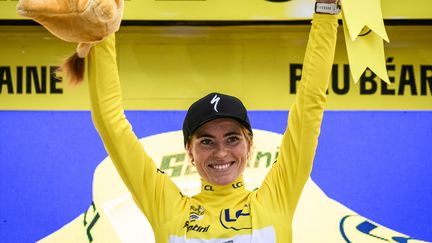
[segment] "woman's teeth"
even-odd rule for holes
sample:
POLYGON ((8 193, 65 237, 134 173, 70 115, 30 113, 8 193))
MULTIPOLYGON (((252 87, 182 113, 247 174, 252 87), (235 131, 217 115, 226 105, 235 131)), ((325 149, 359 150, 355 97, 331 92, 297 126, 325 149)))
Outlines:
POLYGON ((213 168, 213 169, 220 170, 224 170, 228 168, 229 166, 230 168, 231 163, 228 163, 224 164, 213 164, 209 166, 213 168))

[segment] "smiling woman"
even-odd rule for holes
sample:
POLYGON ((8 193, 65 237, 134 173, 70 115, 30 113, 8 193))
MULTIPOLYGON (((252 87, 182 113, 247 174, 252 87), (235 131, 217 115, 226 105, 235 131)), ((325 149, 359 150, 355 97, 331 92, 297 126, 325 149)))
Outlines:
POLYGON ((124 115, 116 60, 115 37, 111 36, 93 48, 90 53, 87 67, 93 120, 107 150, 119 173, 141 211, 145 214, 153 228, 157 242, 291 242, 293 215, 302 191, 311 171, 321 124, 335 49, 338 17, 334 15, 337 5, 330 0, 322 0, 323 8, 317 9, 325 14, 316 13, 313 18, 311 31, 305 57, 302 77, 295 101, 291 108, 287 129, 283 137, 278 157, 260 188, 252 192, 247 190, 242 175, 246 167, 252 144, 252 131, 246 109, 240 100, 232 96, 219 93, 211 93, 200 99, 190 106, 183 125, 184 145, 201 178, 201 192, 191 197, 184 196, 168 176, 159 169, 144 150, 124 115))
POLYGON ((93 120, 109 154, 124 182, 133 196, 135 202, 148 219, 153 228, 156 242, 292 242, 292 221, 295 209, 307 178, 309 177, 316 148, 335 48, 337 27, 337 15, 315 14, 305 58, 303 74, 296 100, 291 109, 287 129, 283 137, 278 158, 259 189, 252 192, 245 188, 242 174, 246 166, 252 143, 249 138, 252 134, 246 110, 240 100, 234 97, 218 93, 209 94, 196 102, 190 107, 183 126, 184 144, 201 177, 201 192, 192 197, 184 196, 167 175, 156 168, 155 164, 142 148, 123 112, 119 80, 116 61, 115 38, 111 36, 93 48, 90 54, 88 65, 88 74, 93 120), (196 218, 196 208, 201 208, 200 217, 196 218))

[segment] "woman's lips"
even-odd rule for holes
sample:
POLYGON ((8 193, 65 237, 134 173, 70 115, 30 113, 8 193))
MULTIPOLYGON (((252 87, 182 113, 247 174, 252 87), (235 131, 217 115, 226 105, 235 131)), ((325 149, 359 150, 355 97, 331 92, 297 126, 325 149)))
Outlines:
POLYGON ((234 164, 234 162, 226 162, 228 163, 218 164, 210 164, 209 167, 218 171, 222 171, 226 170, 234 164))

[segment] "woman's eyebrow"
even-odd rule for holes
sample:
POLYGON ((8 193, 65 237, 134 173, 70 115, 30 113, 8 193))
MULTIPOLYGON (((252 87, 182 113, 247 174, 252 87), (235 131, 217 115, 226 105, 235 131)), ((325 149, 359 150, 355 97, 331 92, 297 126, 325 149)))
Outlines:
POLYGON ((239 135, 242 133, 238 132, 229 132, 223 136, 226 137, 233 135, 239 135))
POLYGON ((200 138, 204 137, 215 138, 215 136, 209 134, 203 133, 201 134, 197 133, 196 136, 196 138, 200 138))
MULTIPOLYGON (((197 133, 196 136, 196 138, 201 138, 206 137, 210 138, 214 138, 216 137, 210 134, 205 133, 201 133, 203 134, 197 133)), ((229 132, 225 134, 224 133, 224 137, 227 137, 233 135, 239 135, 242 133, 238 132, 232 131, 234 132, 229 132)))

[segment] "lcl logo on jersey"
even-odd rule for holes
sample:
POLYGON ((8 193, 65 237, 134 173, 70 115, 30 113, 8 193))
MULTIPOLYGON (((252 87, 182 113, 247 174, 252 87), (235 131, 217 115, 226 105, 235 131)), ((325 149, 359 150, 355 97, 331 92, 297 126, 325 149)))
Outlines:
POLYGON ((204 190, 209 191, 215 191, 213 187, 210 185, 205 185, 203 186, 204 190))
POLYGON ((232 186, 234 189, 237 189, 242 187, 243 185, 243 184, 240 180, 240 182, 233 183, 232 186))
POLYGON ((236 231, 251 229, 250 210, 250 206, 245 204, 243 208, 238 210, 226 209, 221 210, 220 215, 220 223, 224 228, 228 229, 232 229, 236 231))

